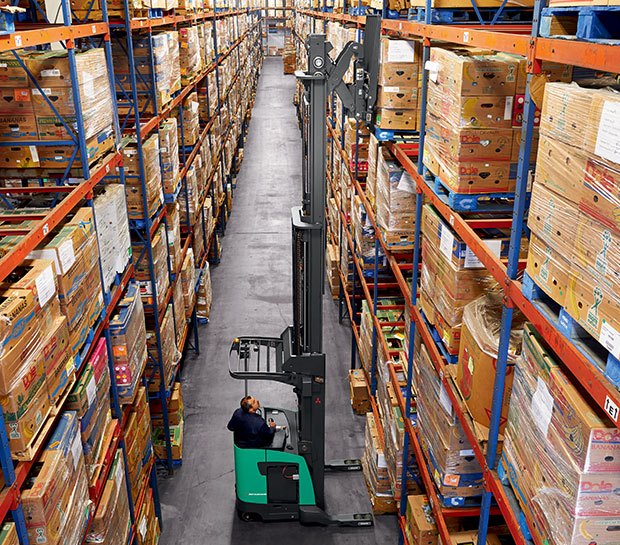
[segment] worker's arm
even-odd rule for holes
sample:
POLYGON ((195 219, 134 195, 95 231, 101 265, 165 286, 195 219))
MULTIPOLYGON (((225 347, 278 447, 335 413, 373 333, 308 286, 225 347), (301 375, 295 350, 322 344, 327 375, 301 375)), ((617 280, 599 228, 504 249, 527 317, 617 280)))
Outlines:
POLYGON ((276 430, 276 426, 269 426, 266 421, 263 420, 263 423, 259 431, 259 436, 264 440, 268 442, 270 442, 271 441, 276 430))
POLYGON ((228 430, 232 431, 234 432, 237 426, 238 420, 237 411, 235 411, 232 416, 227 426, 228 430))

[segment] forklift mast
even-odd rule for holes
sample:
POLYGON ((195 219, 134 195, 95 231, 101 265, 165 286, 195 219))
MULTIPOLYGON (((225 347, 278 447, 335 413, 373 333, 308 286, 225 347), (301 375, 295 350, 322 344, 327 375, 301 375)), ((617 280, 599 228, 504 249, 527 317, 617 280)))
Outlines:
POLYGON ((299 454, 306 460, 311 476, 318 510, 299 507, 306 521, 368 525, 367 515, 345 519, 329 518, 324 513, 324 470, 350 471, 362 469, 359 460, 325 461, 325 355, 323 351, 323 300, 325 267, 326 149, 326 132, 327 98, 333 91, 337 93, 349 115, 359 121, 371 122, 377 91, 380 39, 380 16, 367 16, 363 43, 349 42, 334 61, 329 55, 332 47, 323 34, 309 35, 307 45, 309 69, 295 73, 304 86, 302 118, 308 119, 303 125, 303 184, 302 205, 292 208, 293 266, 293 307, 294 323, 278 337, 239 337, 234 340, 229 355, 230 375, 235 379, 276 381, 293 386, 298 399, 297 424, 297 446, 299 454), (354 59, 354 81, 346 84, 343 79, 350 65, 354 59))

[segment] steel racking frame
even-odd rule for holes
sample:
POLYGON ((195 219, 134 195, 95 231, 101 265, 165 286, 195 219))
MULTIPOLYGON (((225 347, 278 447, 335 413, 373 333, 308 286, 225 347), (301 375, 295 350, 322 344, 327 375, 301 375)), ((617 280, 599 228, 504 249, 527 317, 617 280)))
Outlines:
MULTIPOLYGON (((413 177, 417 185, 416 214, 420 217, 423 198, 434 205, 440 215, 467 244, 504 290, 502 324, 488 448, 483 449, 473 431, 473 426, 446 369, 447 363, 433 340, 416 304, 420 254, 420 221, 416 222, 415 243, 411 266, 411 284, 394 259, 387 259, 411 312, 411 322, 406 397, 402 397, 392 363, 387 365, 397 393, 406 428, 404 451, 405 458, 410 442, 418 459, 423 461, 417 431, 411 419, 413 348, 412 343, 417 328, 429 352, 431 359, 484 472, 484 494, 481 508, 470 513, 441 507, 425 464, 419 464, 442 540, 450 542, 445 519, 452 516, 480 516, 478 542, 485 544, 490 514, 502 513, 516 544, 523 545, 527 543, 518 515, 519 509, 512 489, 502 484, 497 473, 497 452, 501 406, 503 398, 509 335, 514 308, 518 308, 535 327, 553 350, 561 355, 564 365, 578 382, 586 388, 593 401, 620 427, 617 410, 620 405, 620 392, 551 323, 523 294, 521 283, 517 278, 520 237, 525 223, 525 197, 529 165, 525 160, 531 149, 534 112, 529 90, 531 76, 541 71, 541 62, 546 60, 605 71, 620 73, 620 58, 617 47, 609 44, 572 41, 538 37, 540 11, 546 2, 537 0, 534 10, 532 25, 458 25, 453 26, 430 24, 430 2, 427 2, 425 23, 389 19, 383 20, 384 33, 405 38, 423 38, 423 63, 428 59, 431 43, 437 41, 480 47, 521 55, 528 59, 526 101, 520 146, 515 204, 512 219, 495 221, 497 227, 512 227, 508 263, 499 260, 488 248, 474 230, 483 225, 452 210, 437 197, 421 176, 428 73, 424 70, 422 82, 422 122, 419 145, 411 149, 405 144, 389 143, 391 150, 404 169, 413 177), (491 506, 493 497, 497 506, 491 506)), ((298 8, 298 13, 317 19, 354 23, 358 29, 364 26, 365 17, 298 8)), ((359 340, 358 326, 355 322, 355 265, 353 271, 353 295, 345 294, 352 325, 352 364, 355 364, 355 345, 359 340)), ((365 298, 374 305, 373 331, 382 334, 376 315, 377 283, 375 274, 372 298, 367 286, 362 283, 365 298)), ((404 531, 406 503, 401 502, 399 521, 401 528, 401 543, 408 542, 404 531)), ((370 218, 372 212, 355 177, 352 172, 355 188, 370 218)), ((354 246, 346 225, 346 217, 341 208, 341 231, 344 222, 349 247, 355 260, 354 246)), ((406 463, 404 459, 402 481, 402 498, 406 495, 406 463)), ((342 286, 347 280, 341 274, 340 303, 342 307, 342 286)), ((333 138, 337 138, 331 121, 327 124, 333 138)), ((375 360, 375 338, 373 334, 373 371, 375 360)), ((375 229, 376 245, 382 242, 375 229)), ((347 158, 339 146, 343 161, 347 158)), ((380 344, 385 351, 385 343, 380 340, 380 344)), ((358 276, 364 281, 360 269, 358 276)))

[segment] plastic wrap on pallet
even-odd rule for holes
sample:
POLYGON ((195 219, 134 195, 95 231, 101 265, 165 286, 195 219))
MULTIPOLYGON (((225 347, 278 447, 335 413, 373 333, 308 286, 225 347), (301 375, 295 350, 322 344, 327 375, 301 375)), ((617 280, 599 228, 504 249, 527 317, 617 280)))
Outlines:
POLYGON ((90 512, 89 506, 88 485, 81 445, 77 415, 72 411, 62 412, 35 470, 28 477, 21 492, 21 500, 24 511, 29 540, 34 543, 38 540, 56 544, 62 539, 69 543, 77 543, 81 541, 88 523, 90 512))
POLYGON ((210 269, 209 263, 207 261, 204 267, 199 286, 196 305, 197 317, 202 320, 208 320, 210 315, 212 300, 212 293, 210 269))
POLYGON ((180 61, 181 80, 183 85, 187 85, 203 68, 198 27, 193 26, 179 28, 179 41, 181 53, 180 56, 180 61))
POLYGON ((160 124, 159 133, 159 142, 160 160, 162 172, 162 177, 164 193, 169 194, 174 194, 179 180, 179 151, 178 144, 179 140, 178 129, 178 123, 176 117, 169 117, 160 124))
POLYGON ((127 488, 125 481, 125 468, 122 452, 118 451, 113 460, 108 478, 104 485, 102 499, 93 516, 92 522, 85 539, 86 543, 109 545, 127 542, 131 528, 127 488))
POLYGON ((157 293, 157 304, 161 306, 164 302, 169 284, 168 265, 168 251, 166 240, 165 226, 162 224, 157 229, 151 240, 151 247, 153 260, 149 265, 148 255, 142 241, 133 241, 133 253, 136 257, 135 268, 135 278, 139 281, 140 287, 140 291, 143 302, 148 305, 154 305, 154 293, 150 269, 150 265, 153 268, 157 293))
POLYGON ((415 388, 424 394, 416 397, 417 402, 418 424, 422 446, 427 456, 427 462, 430 466, 435 484, 441 497, 457 505, 467 498, 475 498, 481 496, 483 488, 482 470, 475 456, 461 424, 452 407, 450 399, 441 381, 434 368, 424 344, 420 342, 416 345, 415 360, 415 388))
MULTIPOLYGON (((490 420, 500 333, 502 326, 502 311, 503 299, 502 294, 490 292, 469 303, 464 309, 458 363, 456 367, 455 381, 474 423, 474 427, 478 435, 487 439, 490 420)), ((514 309, 508 352, 507 369, 504 386, 504 394, 500 424, 500 434, 504 429, 510 401, 510 390, 514 374, 513 370, 517 358, 521 350, 522 330, 525 319, 519 310, 514 309)))
POLYGON ((105 184, 102 192, 95 197, 94 202, 97 225, 97 235, 103 276, 105 288, 109 290, 114 282, 117 274, 122 274, 125 269, 132 254, 126 202, 125 189, 122 184, 105 184))
POLYGON ((530 528, 536 536, 546 538, 556 545, 588 545, 594 542, 601 545, 610 545, 617 542, 617 515, 620 508, 620 500, 614 492, 620 485, 620 445, 618 431, 602 411, 591 407, 550 353, 545 350, 540 338, 532 327, 525 328, 523 354, 517 361, 503 456, 503 463, 528 521, 530 528))
POLYGON ((132 138, 128 139, 122 150, 123 156, 123 162, 126 178, 126 196, 130 219, 144 219, 144 202, 146 202, 149 217, 152 217, 162 204, 164 199, 161 175, 159 139, 157 134, 153 134, 142 143, 142 159, 144 171, 144 180, 146 188, 146 195, 143 194, 142 185, 140 181, 140 159, 136 140, 132 138))
POLYGON ((196 273, 195 268, 194 254, 193 249, 189 248, 186 254, 181 271, 181 281, 183 286, 184 308, 185 317, 189 318, 194 310, 195 296, 196 273))
POLYGON ((376 219, 378 224, 386 233, 401 234, 412 234, 415 226, 416 184, 412 178, 398 163, 386 148, 381 148, 378 159, 376 189, 376 219))
MULTIPOLYGON (((197 92, 195 91, 191 93, 184 99, 182 107, 182 118, 178 122, 180 136, 182 131, 182 139, 181 141, 183 146, 193 146, 197 142, 200 135, 200 114, 199 116, 200 105, 197 92)), ((181 117, 181 111, 180 110, 176 116, 181 117)))

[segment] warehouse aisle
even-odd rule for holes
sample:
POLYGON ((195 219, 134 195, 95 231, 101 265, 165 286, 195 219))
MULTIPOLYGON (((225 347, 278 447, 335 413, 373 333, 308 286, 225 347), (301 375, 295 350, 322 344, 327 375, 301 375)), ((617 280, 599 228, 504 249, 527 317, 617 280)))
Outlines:
MULTIPOLYGON (((301 145, 292 98, 295 83, 294 76, 283 76, 281 57, 266 58, 262 74, 230 221, 222 241, 223 253, 221 263, 212 269, 213 305, 210 324, 201 328, 201 355, 188 358, 185 364, 183 391, 186 409, 183 467, 170 479, 159 479, 164 522, 161 545, 221 545, 249 543, 253 545, 296 545, 395 544, 399 540, 396 517, 378 517, 374 529, 307 528, 295 523, 243 523, 235 514, 232 438, 225 425, 244 394, 243 383, 229 378, 227 356, 231 341, 237 335, 278 335, 292 321, 290 208, 300 200, 301 145)), ((351 336, 349 324, 338 325, 336 304, 326 298, 325 313, 325 347, 328 358, 327 404, 327 458, 362 455, 364 440, 364 418, 353 415, 349 403, 347 378, 351 336)), ((326 476, 327 506, 331 512, 368 511, 370 507, 361 473, 326 476)), ((257 396, 264 405, 294 406, 294 396, 290 389, 273 383, 250 383, 250 393, 257 396)))

